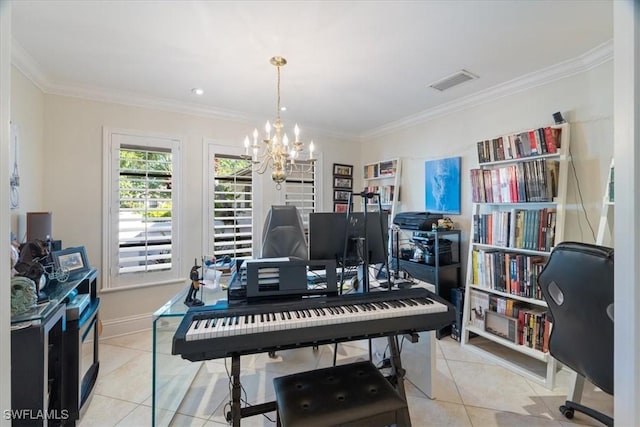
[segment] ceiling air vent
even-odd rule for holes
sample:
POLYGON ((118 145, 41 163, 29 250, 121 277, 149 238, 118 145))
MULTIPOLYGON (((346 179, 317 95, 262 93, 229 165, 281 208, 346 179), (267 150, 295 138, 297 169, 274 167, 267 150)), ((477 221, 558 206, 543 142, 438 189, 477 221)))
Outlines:
POLYGON ((452 87, 463 83, 470 80, 478 78, 479 77, 465 70, 461 70, 454 74, 429 85, 429 87, 433 88, 440 91, 443 91, 452 87))

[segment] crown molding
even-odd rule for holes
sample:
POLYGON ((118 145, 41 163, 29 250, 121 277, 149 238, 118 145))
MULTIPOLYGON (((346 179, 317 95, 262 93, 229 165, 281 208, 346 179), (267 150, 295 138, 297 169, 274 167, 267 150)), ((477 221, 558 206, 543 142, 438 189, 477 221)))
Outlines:
POLYGON ((520 92, 553 82, 574 75, 588 71, 613 59, 613 40, 610 40, 577 57, 531 73, 473 94, 441 105, 387 124, 360 135, 361 140, 383 135, 409 127, 450 114, 520 92))
POLYGON ((184 114, 208 117, 213 117, 224 120, 244 122, 250 119, 248 116, 242 113, 226 110, 222 110, 199 104, 182 102, 165 98, 144 95, 139 93, 115 90, 94 86, 91 87, 71 84, 51 84, 46 88, 45 93, 54 95, 65 96, 95 101, 139 107, 184 114))
MULTIPOLYGON (((40 64, 36 61, 13 38, 12 43, 12 62, 14 66, 38 87, 43 93, 48 94, 71 97, 95 101, 118 104, 164 111, 246 123, 256 123, 264 119, 260 117, 254 117, 243 113, 227 110, 218 109, 194 103, 189 103, 157 97, 149 96, 131 92, 121 91, 93 86, 92 87, 54 82, 43 73, 40 64)), ((357 135, 314 128, 307 128, 315 135, 329 137, 344 141, 359 142, 357 135)))
POLYGON ((46 75, 42 72, 42 68, 38 62, 22 48, 22 46, 13 37, 12 39, 11 54, 12 64, 42 91, 46 93, 46 89, 51 85, 46 75))
MULTIPOLYGON (((314 134, 349 141, 362 141, 368 138, 380 136, 466 109, 577 74, 585 72, 613 59, 613 40, 610 40, 577 57, 531 73, 504 83, 384 125, 358 135, 321 129, 312 129, 314 134)), ((98 87, 90 87, 54 82, 41 71, 42 67, 12 38, 12 63, 44 93, 139 107, 198 116, 248 123, 254 123, 261 119, 238 112, 218 109, 198 104, 184 102, 98 87)))

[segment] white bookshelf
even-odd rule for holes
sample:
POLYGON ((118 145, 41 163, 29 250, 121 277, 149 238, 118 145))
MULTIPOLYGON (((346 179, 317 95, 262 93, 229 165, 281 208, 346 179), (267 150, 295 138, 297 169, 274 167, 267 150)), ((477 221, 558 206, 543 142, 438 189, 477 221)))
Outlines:
POLYGON ((548 258, 554 246, 563 240, 569 155, 570 128, 568 123, 519 131, 477 142, 479 166, 470 172, 474 202, 472 206, 471 227, 463 316, 462 345, 548 388, 553 388, 558 367, 554 358, 546 351, 542 351, 543 333, 528 340, 521 337, 522 322, 517 322, 517 336, 506 338, 488 331, 482 326, 485 322, 478 307, 473 311, 472 290, 475 298, 493 298, 496 307, 501 304, 506 310, 537 313, 545 311, 547 305, 537 289, 537 275, 548 258), (547 128, 560 135, 555 145, 560 147, 554 153, 545 142, 545 132, 547 128), (527 153, 522 149, 524 134, 529 135, 527 153), (555 228, 550 227, 555 215, 555 228), (481 186, 488 179, 489 185, 481 186), (555 187, 552 193, 548 187, 555 187))

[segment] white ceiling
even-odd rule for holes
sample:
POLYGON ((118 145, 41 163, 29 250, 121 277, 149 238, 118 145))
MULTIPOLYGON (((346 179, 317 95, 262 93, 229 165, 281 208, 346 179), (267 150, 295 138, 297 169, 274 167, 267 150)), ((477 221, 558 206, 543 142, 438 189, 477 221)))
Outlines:
POLYGON ((499 87, 583 56, 613 39, 612 1, 293 1, 14 1, 13 5, 14 62, 47 92, 99 97, 109 92, 113 98, 145 100, 148 105, 170 106, 233 118, 248 118, 262 124, 275 116, 276 70, 268 61, 274 55, 282 55, 290 62, 282 70, 282 104, 289 108, 282 116, 285 123, 299 122, 303 130, 320 129, 347 136, 362 136, 453 103, 499 87), (467 70, 481 77, 444 92, 433 90, 428 85, 461 69, 467 70), (202 87, 206 93, 199 98, 190 93, 193 87, 202 87))

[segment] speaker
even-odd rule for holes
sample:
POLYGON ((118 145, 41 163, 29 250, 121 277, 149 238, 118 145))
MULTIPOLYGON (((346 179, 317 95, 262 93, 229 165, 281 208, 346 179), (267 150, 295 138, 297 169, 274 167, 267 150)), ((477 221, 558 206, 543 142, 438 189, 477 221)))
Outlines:
POLYGON ((553 117, 555 122, 555 124, 560 124, 565 123, 565 121, 561 113, 559 112, 555 112, 557 113, 553 113, 553 117))
POLYGON ((26 212, 26 241, 28 242, 37 239, 45 241, 49 238, 51 238, 52 232, 52 212, 26 212))

